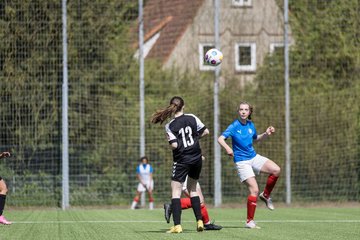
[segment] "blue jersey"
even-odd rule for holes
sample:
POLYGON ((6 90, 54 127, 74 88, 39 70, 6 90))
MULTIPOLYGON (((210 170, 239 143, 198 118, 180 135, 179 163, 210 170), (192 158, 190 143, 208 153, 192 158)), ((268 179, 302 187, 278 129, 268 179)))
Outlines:
POLYGON ((245 160, 249 160, 256 156, 256 152, 253 147, 253 140, 257 139, 257 133, 254 125, 252 121, 247 120, 246 124, 242 124, 239 120, 235 120, 234 122, 230 124, 227 128, 222 134, 226 139, 230 137, 232 138, 232 146, 234 154, 234 162, 237 162, 245 160))

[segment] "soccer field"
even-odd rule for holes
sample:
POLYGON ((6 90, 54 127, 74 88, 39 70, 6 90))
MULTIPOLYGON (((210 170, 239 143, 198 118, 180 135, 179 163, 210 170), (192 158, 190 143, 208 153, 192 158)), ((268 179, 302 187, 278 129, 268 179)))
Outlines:
POLYGON ((205 240, 252 239, 266 239, 307 240, 311 239, 318 240, 343 239, 350 240, 360 238, 360 208, 326 208, 314 207, 312 208, 279 208, 272 212, 263 208, 257 209, 256 220, 261 229, 244 229, 244 217, 246 213, 246 208, 209 209, 209 215, 224 228, 220 231, 207 231, 199 233, 195 230, 192 210, 183 211, 182 217, 184 233, 178 234, 166 234, 165 232, 172 225, 165 222, 162 209, 148 210, 136 210, 112 209, 70 210, 66 211, 56 210, 6 210, 6 217, 14 222, 9 226, 0 226, 0 239, 38 240, 75 239, 81 240, 94 239, 129 239, 133 240, 154 239, 188 239, 205 240))

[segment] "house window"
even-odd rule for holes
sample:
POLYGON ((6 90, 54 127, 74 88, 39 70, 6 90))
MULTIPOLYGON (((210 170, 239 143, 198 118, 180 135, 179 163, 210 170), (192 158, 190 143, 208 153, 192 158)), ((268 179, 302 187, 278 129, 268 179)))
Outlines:
POLYGON ((256 71, 256 44, 254 43, 239 43, 235 45, 235 63, 236 63, 235 67, 236 71, 242 71, 240 72, 251 71, 256 71))
POLYGON ((215 67, 210 65, 205 62, 204 63, 204 58, 207 51, 212 48, 215 48, 215 44, 199 44, 199 69, 203 71, 213 71, 217 68, 215 67))
POLYGON ((232 6, 239 7, 248 7, 252 6, 252 0, 232 0, 232 6))
POLYGON ((283 56, 284 52, 284 44, 282 43, 271 43, 270 46, 269 50, 270 54, 282 54, 283 56))

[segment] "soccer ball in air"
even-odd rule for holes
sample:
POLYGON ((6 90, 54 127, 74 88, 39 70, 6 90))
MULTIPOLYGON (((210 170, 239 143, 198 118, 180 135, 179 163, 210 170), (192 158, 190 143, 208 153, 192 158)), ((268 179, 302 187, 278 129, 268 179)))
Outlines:
POLYGON ((206 53, 204 58, 205 62, 212 66, 216 66, 220 64, 221 64, 222 60, 223 60, 223 56, 222 52, 217 49, 213 48, 209 50, 206 53))

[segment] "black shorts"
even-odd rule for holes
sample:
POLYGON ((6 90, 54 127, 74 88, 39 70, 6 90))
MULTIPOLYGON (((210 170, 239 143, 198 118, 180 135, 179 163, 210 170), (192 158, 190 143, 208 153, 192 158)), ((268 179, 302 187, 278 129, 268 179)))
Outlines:
POLYGON ((172 174, 172 180, 175 181, 182 183, 185 182, 186 176, 188 176, 196 180, 198 180, 199 179, 202 167, 202 159, 200 155, 200 159, 192 163, 179 163, 175 162, 173 163, 172 174))

